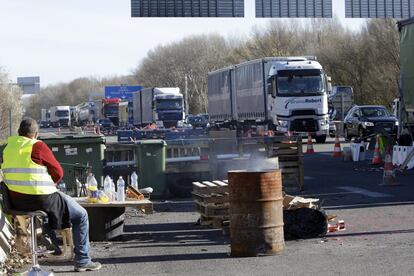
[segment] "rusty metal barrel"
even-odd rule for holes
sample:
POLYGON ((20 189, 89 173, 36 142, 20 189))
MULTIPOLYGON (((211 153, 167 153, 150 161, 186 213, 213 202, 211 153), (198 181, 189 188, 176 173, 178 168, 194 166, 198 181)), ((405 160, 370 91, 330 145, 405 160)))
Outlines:
POLYGON ((283 217, 283 204, 281 170, 253 171, 248 171, 243 170, 239 171, 228 171, 230 206, 229 212, 230 220, 231 256, 236 257, 247 257, 265 255, 274 255, 281 252, 284 248, 283 217))

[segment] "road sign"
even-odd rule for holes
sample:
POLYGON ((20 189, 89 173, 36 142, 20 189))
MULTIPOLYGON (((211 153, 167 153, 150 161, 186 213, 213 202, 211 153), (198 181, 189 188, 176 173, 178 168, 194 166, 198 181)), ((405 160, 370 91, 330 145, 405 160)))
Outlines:
POLYGON ((260 18, 264 17, 265 18, 332 18, 332 0, 256 0, 256 17, 260 18))
POLYGON ((411 18, 414 14, 414 0, 345 0, 345 16, 348 18, 411 18))
POLYGON ((39 92, 40 90, 40 78, 39 76, 35 76, 33 77, 18 77, 17 79, 17 83, 21 88, 23 92, 24 95, 31 94, 35 94, 39 92))
POLYGON ((142 88, 142 86, 132 86, 123 85, 119 86, 106 86, 105 89, 105 98, 118 98, 132 102, 133 95, 132 93, 140 91, 142 88))
POLYGON ((170 0, 131 0, 131 17, 244 17, 244 0, 170 0))

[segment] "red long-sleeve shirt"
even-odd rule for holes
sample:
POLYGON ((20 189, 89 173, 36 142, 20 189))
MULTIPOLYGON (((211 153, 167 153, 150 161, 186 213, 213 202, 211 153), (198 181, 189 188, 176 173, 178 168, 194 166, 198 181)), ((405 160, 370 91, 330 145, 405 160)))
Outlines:
MULTIPOLYGON (((47 145, 43 141, 38 141, 33 145, 31 157, 33 162, 42 166, 46 166, 49 174, 52 178, 55 183, 58 183, 62 178, 64 173, 62 168, 60 164, 56 159, 53 153, 47 145)), ((15 197, 21 194, 13 191, 10 191, 10 196, 15 197)))

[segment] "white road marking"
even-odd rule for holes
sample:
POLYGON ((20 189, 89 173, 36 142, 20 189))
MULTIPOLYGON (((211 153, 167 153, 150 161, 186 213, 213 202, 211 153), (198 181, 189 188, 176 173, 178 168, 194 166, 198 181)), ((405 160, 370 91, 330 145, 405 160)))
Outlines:
POLYGON ((355 208, 374 207, 383 207, 399 205, 414 205, 414 201, 405 201, 403 202, 394 202, 374 203, 369 203, 355 204, 343 205, 329 206, 325 206, 324 209, 336 209, 351 208, 355 208))
POLYGON ((350 194, 354 194, 357 192, 338 192, 334 193, 327 193, 311 194, 302 194, 298 196, 305 197, 311 197, 328 196, 343 195, 350 194))
POLYGON ((375 192, 360 188, 349 186, 340 186, 338 188, 346 191, 364 195, 369 197, 376 198, 392 197, 392 195, 383 193, 375 192))

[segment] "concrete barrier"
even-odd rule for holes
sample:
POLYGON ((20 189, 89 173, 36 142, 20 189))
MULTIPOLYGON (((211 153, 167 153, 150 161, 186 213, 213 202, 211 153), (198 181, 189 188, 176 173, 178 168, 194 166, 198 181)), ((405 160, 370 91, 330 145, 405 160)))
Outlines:
MULTIPOLYGON (((394 146, 393 148, 393 152, 392 161, 393 165, 398 166, 402 165, 406 159, 407 157, 414 148, 414 146, 394 146)), ((414 168, 414 157, 408 162, 407 167, 407 169, 411 169, 414 168)))

